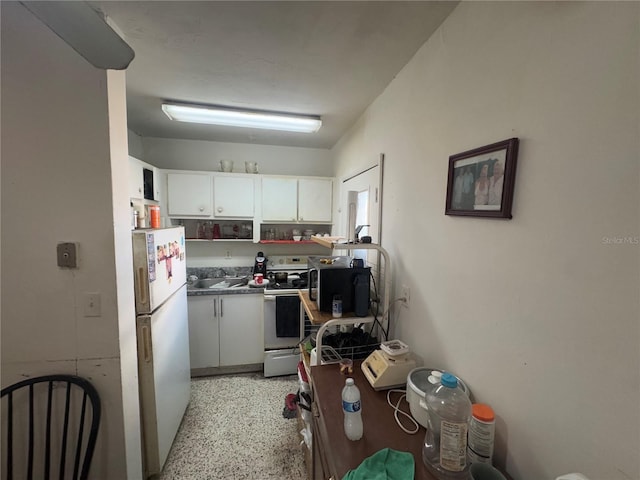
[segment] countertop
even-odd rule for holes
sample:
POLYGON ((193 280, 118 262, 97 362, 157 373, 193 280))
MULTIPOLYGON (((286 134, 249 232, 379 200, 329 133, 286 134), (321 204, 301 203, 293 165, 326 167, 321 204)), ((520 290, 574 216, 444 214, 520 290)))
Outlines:
MULTIPOLYGON (((339 365, 327 365, 310 367, 315 401, 320 412, 319 423, 321 441, 326 453, 331 473, 337 478, 341 478, 350 470, 356 468, 366 458, 386 447, 410 453, 414 456, 416 480, 436 480, 435 476, 428 471, 422 459, 422 445, 426 431, 421 426, 417 434, 410 435, 402 431, 395 421, 392 408, 386 402, 386 391, 375 392, 362 373, 360 366, 361 361, 356 361, 351 376, 361 391, 362 413, 364 428, 363 438, 355 442, 349 441, 344 434, 343 425, 343 415, 341 403, 341 393, 346 377, 339 372, 339 365)), ((410 407, 404 402, 401 407, 408 412, 410 407)), ((397 400, 399 394, 394 394, 393 401, 397 400)))
POLYGON ((252 287, 248 286, 224 288, 195 288, 187 284, 187 296, 221 295, 235 295, 258 294, 262 295, 264 292, 264 287, 252 287))

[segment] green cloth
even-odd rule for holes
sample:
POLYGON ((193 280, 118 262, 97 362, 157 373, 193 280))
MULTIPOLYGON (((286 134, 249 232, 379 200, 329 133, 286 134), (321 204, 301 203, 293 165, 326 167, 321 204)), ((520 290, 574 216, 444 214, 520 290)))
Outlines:
POLYGON ((342 480, 413 480, 415 475, 415 467, 414 458, 412 454, 408 452, 403 452, 386 448, 379 451, 367 458, 355 469, 348 471, 342 480))

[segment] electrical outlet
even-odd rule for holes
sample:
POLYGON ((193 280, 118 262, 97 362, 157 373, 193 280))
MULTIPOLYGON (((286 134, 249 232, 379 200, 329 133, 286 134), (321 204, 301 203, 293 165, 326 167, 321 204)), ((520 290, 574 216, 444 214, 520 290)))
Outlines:
POLYGON ((400 296, 403 300, 402 302, 404 306, 408 307, 409 306, 410 298, 410 288, 406 285, 402 285, 401 288, 400 296))
POLYGON ((232 257, 231 251, 227 249, 225 257, 227 259, 231 259, 232 257))

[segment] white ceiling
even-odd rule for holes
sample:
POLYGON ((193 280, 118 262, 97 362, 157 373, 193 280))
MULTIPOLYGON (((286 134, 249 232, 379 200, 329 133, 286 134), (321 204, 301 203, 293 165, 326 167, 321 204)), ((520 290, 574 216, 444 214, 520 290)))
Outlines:
POLYGON ((127 70, 127 96, 129 129, 144 137, 174 138, 321 148, 331 148, 389 83, 455 7, 457 1, 337 1, 233 1, 229 2, 211 1, 98 1, 89 3, 103 12, 135 51, 135 57, 127 70), (253 129, 221 127, 173 122, 160 109, 163 100, 241 107, 322 116, 324 126, 315 134, 287 133, 253 129))

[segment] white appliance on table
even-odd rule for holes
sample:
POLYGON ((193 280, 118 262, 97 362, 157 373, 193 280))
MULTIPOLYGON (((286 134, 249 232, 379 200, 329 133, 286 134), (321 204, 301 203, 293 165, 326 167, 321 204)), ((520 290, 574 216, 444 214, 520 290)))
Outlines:
POLYGON ((140 402, 143 436, 143 458, 145 478, 161 472, 190 399, 190 369, 187 300, 185 244, 184 227, 132 231, 136 313, 140 402))
POLYGON ((308 288, 305 280, 307 273, 306 257, 286 255, 281 256, 269 256, 268 261, 268 275, 277 272, 288 272, 288 282, 281 284, 271 280, 265 288, 264 293, 264 376, 269 377, 296 374, 300 355, 298 346, 304 335, 304 317, 300 311, 300 302, 297 290, 308 288), (278 330, 282 334, 282 322, 289 322, 289 328, 294 317, 297 322, 298 328, 294 331, 284 328, 286 336, 278 336, 278 330))

